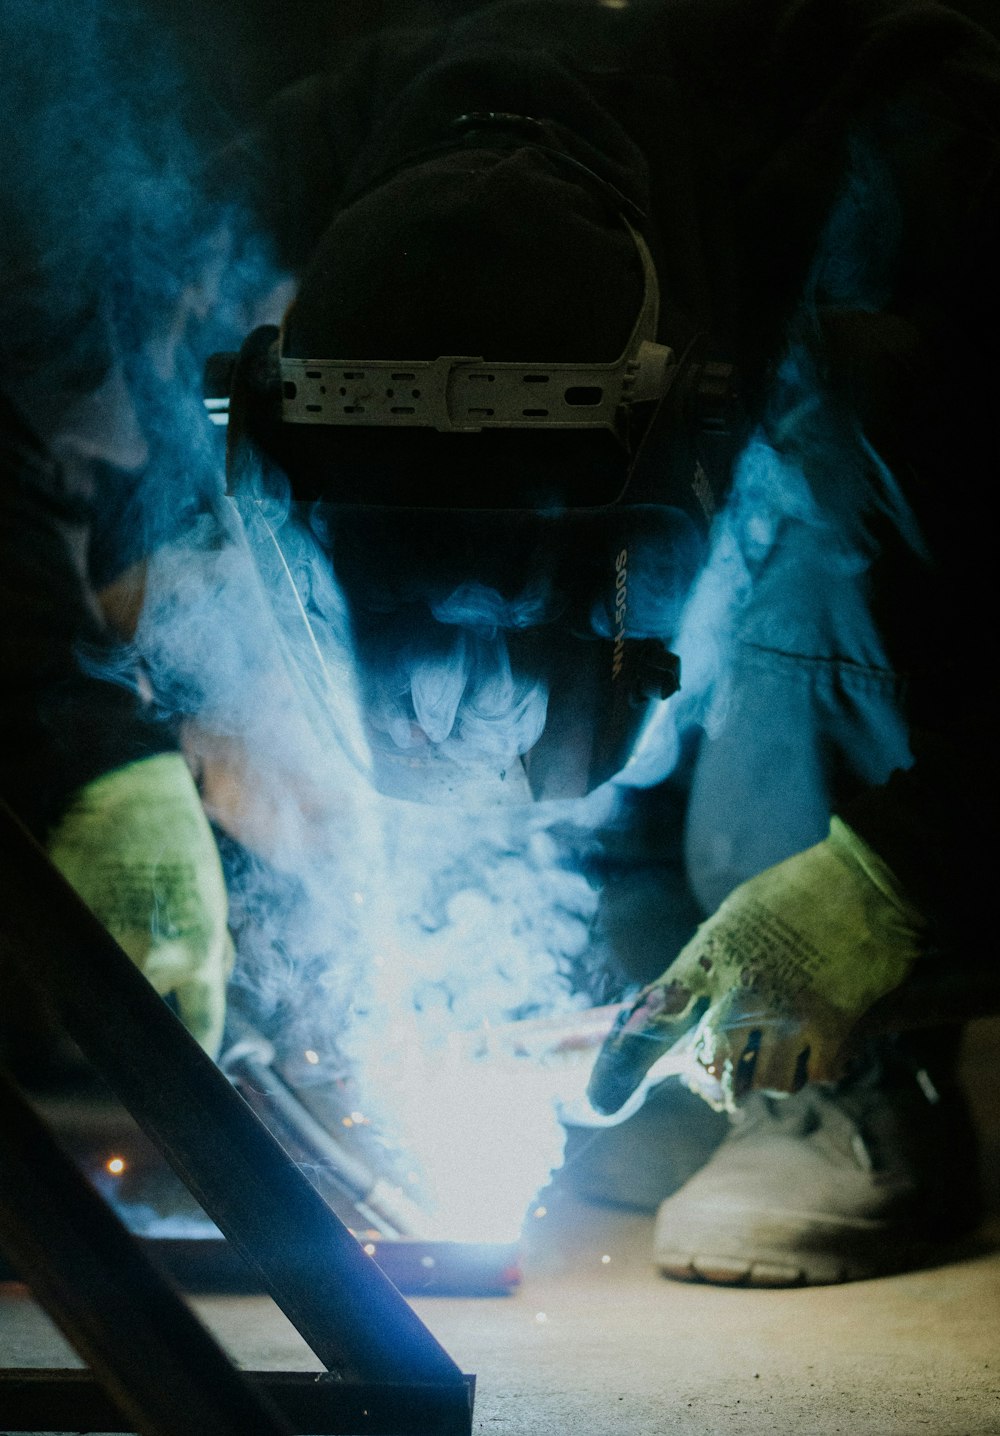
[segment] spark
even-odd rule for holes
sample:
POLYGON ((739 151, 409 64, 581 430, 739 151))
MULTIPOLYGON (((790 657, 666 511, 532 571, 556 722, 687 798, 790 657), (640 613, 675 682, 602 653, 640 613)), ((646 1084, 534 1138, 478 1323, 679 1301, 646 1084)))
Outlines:
POLYGON ((364 1252, 370 1256, 374 1256, 376 1252, 376 1246, 372 1243, 366 1243, 363 1248, 364 1252))
POLYGON ((126 1169, 126 1161, 118 1155, 109 1159, 106 1164, 106 1170, 112 1175, 117 1176, 122 1174, 126 1169))
POLYGON ((539 1220, 547 1215, 547 1207, 540 1205, 534 1209, 533 1216, 539 1220))
POLYGON ((608 1254, 603 1254, 601 1258, 601 1263, 606 1265, 611 1263, 611 1256, 608 1254))
POLYGON ((317 1065, 320 1060, 318 1053, 312 1049, 306 1049, 304 1053, 305 1060, 312 1065, 317 1065))
POLYGON ((540 1311, 535 1314, 534 1320, 538 1324, 545 1324, 549 1320, 547 1315, 544 1311, 540 1311))

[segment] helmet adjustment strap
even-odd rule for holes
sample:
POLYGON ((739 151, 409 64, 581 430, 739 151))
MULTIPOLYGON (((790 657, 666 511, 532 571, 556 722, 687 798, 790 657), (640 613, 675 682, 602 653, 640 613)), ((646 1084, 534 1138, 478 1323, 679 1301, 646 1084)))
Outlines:
POLYGON ((643 268, 644 294, 640 312, 621 357, 609 363, 490 362, 481 357, 444 355, 432 360, 388 360, 304 359, 280 355, 281 417, 285 423, 339 426, 421 427, 447 432, 478 432, 485 429, 606 429, 624 438, 630 410, 634 404, 659 401, 667 393, 677 368, 672 349, 656 342, 660 292, 652 257, 643 237, 623 215, 622 220, 636 245, 643 268))

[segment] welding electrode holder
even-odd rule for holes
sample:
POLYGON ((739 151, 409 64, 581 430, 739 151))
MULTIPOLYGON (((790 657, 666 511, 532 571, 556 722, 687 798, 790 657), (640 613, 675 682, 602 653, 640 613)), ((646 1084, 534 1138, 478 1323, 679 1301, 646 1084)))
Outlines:
POLYGON ((422 1236, 425 1223, 419 1208, 404 1192, 370 1170, 366 1163, 347 1151, 306 1108, 276 1070, 274 1045, 239 1012, 237 1004, 231 999, 227 1016, 227 1034, 230 1040, 220 1058, 219 1065, 283 1148, 299 1161, 321 1193, 328 1183, 333 1199, 351 1208, 369 1230, 389 1239, 422 1236))

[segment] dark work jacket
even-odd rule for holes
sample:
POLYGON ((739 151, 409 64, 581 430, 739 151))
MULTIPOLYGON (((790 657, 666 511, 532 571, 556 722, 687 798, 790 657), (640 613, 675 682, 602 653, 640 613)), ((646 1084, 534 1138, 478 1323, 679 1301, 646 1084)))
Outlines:
MULTIPOLYGON (((218 183, 252 203, 290 268, 300 272, 334 213, 350 193, 429 143, 459 113, 492 109, 540 115, 577 137, 591 164, 651 214, 650 237, 661 278, 663 335, 676 349, 701 332, 743 372, 751 412, 765 424, 775 374, 797 325, 804 328, 832 393, 851 406, 904 489, 932 553, 932 582, 915 582, 909 573, 882 573, 872 603, 892 638, 894 666, 910 677, 912 767, 882 787, 848 795, 843 813, 887 860, 926 909, 955 934, 974 932, 990 892, 995 783, 993 685, 989 632, 994 564, 989 501, 998 458, 995 419, 1000 147, 1000 57, 988 33, 952 7, 914 0, 648 0, 625 10, 528 0, 489 7, 427 30, 389 33, 350 47, 337 71, 309 77, 273 100, 264 124, 226 163, 218 183), (835 276, 816 276, 815 259, 824 225, 851 172, 851 145, 860 139, 883 157, 904 216, 898 252, 878 299, 846 303, 835 276), (875 310, 893 321, 887 330, 870 323, 875 310)), ((81 782, 168 743, 127 688, 90 680, 79 666, 80 643, 108 644, 75 559, 84 520, 59 492, 54 469, 9 413, 0 426, 0 499, 5 532, 27 534, 3 576, 5 620, 15 632, 8 672, 23 694, 4 720, 4 787, 37 826, 44 826, 81 782)))
POLYGON ((0 394, 0 603, 3 613, 3 695, 0 699, 0 795, 40 838, 58 818, 71 794, 105 772, 177 746, 170 730, 151 717, 135 683, 134 664, 123 663, 119 644, 95 601, 92 577, 94 508, 87 495, 72 492, 63 473, 11 403, 0 394))
POLYGON ((893 667, 907 682, 913 766, 880 787, 846 793, 841 813, 882 854, 952 947, 974 947, 991 889, 996 792, 991 631, 994 559, 988 495, 998 470, 996 336, 1000 242, 1000 48, 979 21, 995 15, 990 5, 949 6, 917 0, 667 0, 618 9, 533 1, 494 5, 425 31, 397 31, 355 45, 335 71, 314 75, 278 96, 243 153, 249 195, 291 269, 300 273, 337 209, 377 177, 440 139, 449 121, 463 112, 493 110, 532 115, 562 126, 592 166, 650 214, 649 236, 661 279, 661 336, 677 350, 698 334, 741 371, 752 419, 767 427, 779 368, 791 345, 802 345, 834 404, 857 417, 867 441, 892 472, 917 520, 924 556, 873 566, 871 604, 893 667), (834 212, 867 157, 873 157, 892 200, 880 217, 859 214, 848 271, 820 258, 834 212), (899 221, 891 247, 879 227, 899 221))

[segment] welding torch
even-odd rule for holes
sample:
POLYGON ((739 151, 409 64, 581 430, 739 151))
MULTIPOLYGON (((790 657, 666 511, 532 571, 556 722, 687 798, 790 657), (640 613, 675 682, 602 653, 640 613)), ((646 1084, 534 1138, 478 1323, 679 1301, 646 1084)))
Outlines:
POLYGON ((231 1039, 218 1063, 248 1104, 317 1189, 345 1201, 370 1230, 386 1238, 424 1237, 427 1222, 419 1207, 401 1189, 375 1174, 362 1159, 345 1151, 328 1130, 307 1109, 277 1071, 275 1046, 231 1007, 226 1024, 231 1039))

